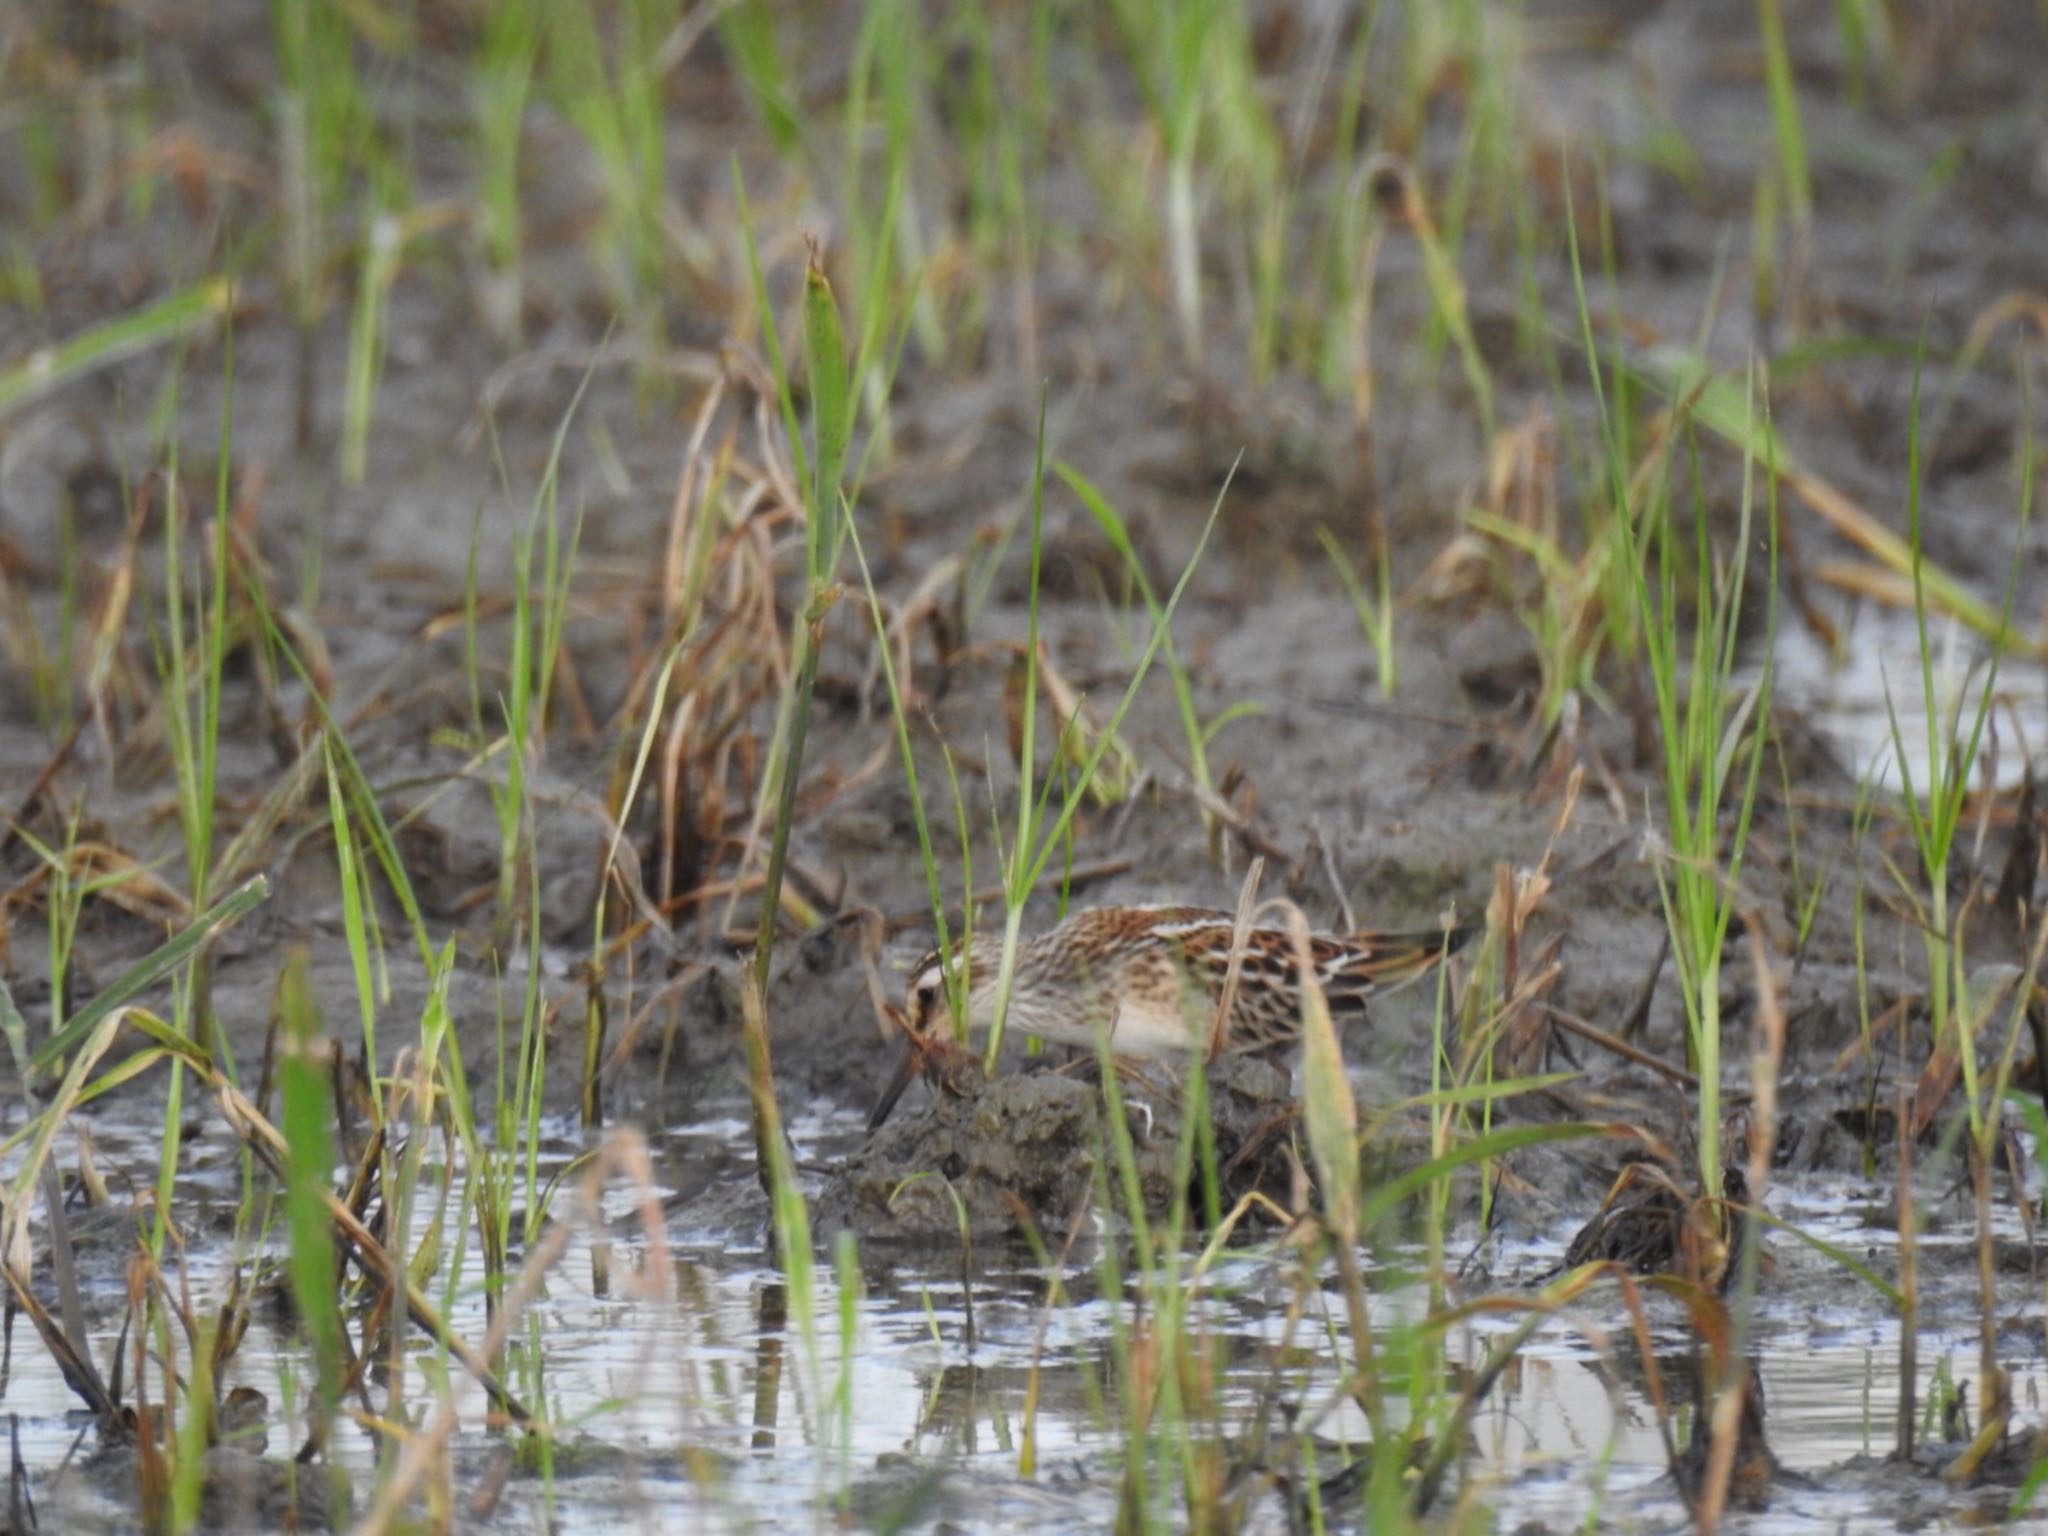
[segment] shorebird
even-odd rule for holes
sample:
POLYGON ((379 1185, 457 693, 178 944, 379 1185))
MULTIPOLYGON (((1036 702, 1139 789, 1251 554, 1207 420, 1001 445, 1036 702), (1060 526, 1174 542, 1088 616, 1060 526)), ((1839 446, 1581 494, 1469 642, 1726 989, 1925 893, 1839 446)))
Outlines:
MULTIPOLYGON (((1206 1046, 1228 972, 1236 921, 1229 912, 1189 906, 1117 906, 1078 911, 1052 929, 1020 941, 1005 1029, 1090 1049, 1105 1030, 1110 1051, 1119 1058, 1176 1058, 1206 1046)), ((1367 999, 1414 980, 1469 942, 1481 929, 1467 926, 1428 930, 1311 936, 1317 979, 1333 1013, 1361 1012, 1367 999)), ((1231 1010, 1221 1044, 1226 1053, 1277 1050, 1293 1043, 1299 1034, 1301 996, 1292 941, 1284 928, 1249 928, 1231 1010)), ((942 957, 935 950, 911 971, 904 1024, 910 1047, 870 1120, 870 1131, 881 1125, 920 1071, 951 1077, 968 1065, 964 1050, 956 1043, 942 957)), ((978 932, 964 948, 969 1030, 986 1030, 995 1017, 1002 937, 978 932)))

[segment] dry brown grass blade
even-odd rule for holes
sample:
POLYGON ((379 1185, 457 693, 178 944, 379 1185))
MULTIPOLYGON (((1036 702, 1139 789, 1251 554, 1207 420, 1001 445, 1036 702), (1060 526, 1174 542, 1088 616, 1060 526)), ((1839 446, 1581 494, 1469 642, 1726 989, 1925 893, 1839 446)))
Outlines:
POLYGON ((132 1326, 134 1426, 138 1460, 138 1479, 146 1529, 159 1530, 165 1527, 164 1515, 170 1495, 170 1475, 162 1444, 175 1419, 171 1409, 174 1366, 167 1358, 158 1361, 165 1391, 161 1411, 149 1398, 147 1368, 151 1358, 146 1327, 148 1284, 146 1276, 132 1256, 127 1271, 127 1314, 132 1326))
POLYGON ((1657 1074, 1679 1089, 1689 1092, 1696 1090, 1700 1083, 1695 1075, 1633 1045, 1577 1016, 1562 1010, 1546 1002, 1541 1008, 1549 1022, 1590 1043, 1657 1074))
POLYGON ((1497 431, 1488 454, 1487 506, 1497 518, 1523 528, 1549 545, 1561 547, 1556 487, 1556 434, 1550 408, 1537 400, 1519 425, 1497 431))
MULTIPOLYGON (((1830 562, 1815 569, 1816 576, 1835 584, 1843 576, 1862 584, 1857 588, 1882 601, 1911 610, 1916 604, 1913 554, 1907 543, 1825 479, 1796 466, 1780 463, 1779 475, 1790 489, 1841 536, 1868 554, 1878 565, 1859 577, 1849 573, 1861 569, 1830 562)), ((2037 658, 2048 653, 2041 636, 2027 637, 2008 630, 1997 612, 1981 602, 1944 570, 1923 562, 1921 587, 1927 607, 1946 613, 1995 643, 2005 643, 2037 658)))
POLYGON ((1360 1180, 1357 1110, 1333 1019, 1319 981, 1310 927, 1299 906, 1282 899, 1267 905, 1284 920, 1294 960, 1302 1020, 1303 1113, 1324 1219, 1331 1238, 1354 1351, 1359 1401, 1378 1439, 1385 1427, 1364 1276, 1359 1262, 1360 1180))
MULTIPOLYGON (((151 488, 150 478, 135 489, 129 529, 108 577, 104 595, 92 622, 83 690, 103 746, 111 757, 116 738, 111 695, 123 680, 121 667, 128 616, 133 597, 136 549, 151 488)), ((167 479, 164 483, 165 494, 175 505, 176 489, 167 479)), ((140 690, 130 686, 129 693, 140 694, 140 690)))
MULTIPOLYGON (((1026 668, 1036 662, 1037 694, 1051 713, 1057 752, 1064 763, 1078 772, 1089 761, 1104 733, 1076 689, 1054 663, 1042 642, 1033 659, 1019 646, 1007 674, 1003 694, 1003 708, 1012 759, 1018 759, 1023 751, 1026 668)), ((1123 803, 1140 772, 1140 760, 1120 735, 1110 735, 1106 750, 1085 789, 1096 804, 1107 807, 1123 803)))
POLYGON ((1466 1066, 1483 1050, 1504 1047, 1508 1075, 1522 1075, 1544 1042, 1549 1020, 1542 1002, 1563 974, 1555 959, 1561 935, 1550 940, 1536 955, 1524 957, 1527 928, 1548 898, 1555 884, 1551 871, 1558 845, 1574 819, 1584 783, 1584 769, 1575 763, 1564 778, 1558 807, 1545 848, 1533 868, 1518 870, 1505 863, 1496 864, 1486 912, 1485 947, 1499 956, 1498 986, 1487 1000, 1480 999, 1478 987, 1469 988, 1463 1004, 1466 1066), (1491 1007, 1491 1015, 1480 1024, 1476 1011, 1483 1003, 1491 1007))
MULTIPOLYGON (((955 552, 940 559, 924 572, 909 595, 897 606, 885 629, 895 656, 897 683, 907 711, 915 712, 927 706, 915 683, 915 641, 920 630, 930 630, 943 688, 944 673, 961 643, 965 626, 964 607, 967 558, 955 552)), ((861 692, 864 699, 872 698, 882 678, 879 657, 870 662, 861 692)))
MULTIPOLYGON (((434 1305, 341 1199, 330 1192, 323 1196, 326 1209, 345 1250, 363 1272, 381 1287, 404 1286, 407 1316, 445 1348, 475 1377, 501 1409, 522 1427, 534 1427, 536 1419, 498 1380, 488 1365, 489 1355, 473 1351, 446 1322, 434 1305)), ((214 1094, 231 1129, 252 1149, 275 1177, 282 1178, 286 1154, 284 1138, 255 1105, 202 1056, 185 1056, 187 1068, 197 1072, 214 1094)))
POLYGON ((1212 1063, 1221 1056, 1228 1036, 1229 1022, 1235 1006, 1264 867, 1264 856, 1255 856, 1243 880, 1235 913, 1225 972, 1212 1023, 1205 1059, 1212 1063))
MULTIPOLYGON (((700 403, 685 449, 672 505, 662 573, 662 596, 665 609, 671 618, 687 613, 691 585, 691 552, 697 547, 699 521, 713 513, 708 498, 723 477, 722 471, 704 475, 704 450, 714 421, 725 398, 730 376, 722 369, 713 378, 700 403)), ((729 463, 730 437, 719 458, 729 463)))
POLYGON ((83 714, 77 714, 64 737, 52 751, 29 788, 22 796, 11 814, 6 814, 6 826, 0 830, 0 854, 4 854, 13 844, 21 827, 48 791, 56 777, 70 760, 82 732, 86 718, 83 714))
POLYGON ((63 1333, 72 1341, 66 1356, 95 1386, 87 1401, 97 1404, 112 1400, 87 1351, 85 1318, 72 1266, 72 1254, 61 1190, 51 1156, 56 1132, 78 1102, 85 1081, 110 1046, 129 1011, 120 1007, 109 1012, 80 1044, 41 1117, 35 1134, 7 1192, 4 1224, 0 1222, 0 1252, 11 1289, 27 1292, 32 1247, 28 1224, 34 1201, 31 1191, 40 1190, 51 1232, 51 1254, 64 1322, 63 1333))
POLYGON ((0 1265, 0 1278, 4 1278, 14 1306, 27 1316, 57 1366, 64 1380, 103 1424, 119 1418, 119 1409, 90 1359, 75 1349, 56 1320, 42 1304, 14 1264, 0 1265))

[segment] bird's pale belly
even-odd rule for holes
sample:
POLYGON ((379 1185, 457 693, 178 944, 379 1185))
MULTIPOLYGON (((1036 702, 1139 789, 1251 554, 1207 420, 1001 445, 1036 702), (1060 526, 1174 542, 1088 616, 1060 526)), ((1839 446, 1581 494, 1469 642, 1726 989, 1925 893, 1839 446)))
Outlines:
MULTIPOLYGON (((1119 1002, 1108 1042, 1111 1053, 1119 1057, 1182 1058, 1193 1048, 1206 1046, 1209 1017, 1213 1010, 1187 1010, 1157 1000, 1127 995, 1119 1002)), ((1094 1050, 1100 1013, 1093 1010, 1079 1010, 1059 1020, 1025 1021, 1023 1028, 1051 1042, 1094 1050)))

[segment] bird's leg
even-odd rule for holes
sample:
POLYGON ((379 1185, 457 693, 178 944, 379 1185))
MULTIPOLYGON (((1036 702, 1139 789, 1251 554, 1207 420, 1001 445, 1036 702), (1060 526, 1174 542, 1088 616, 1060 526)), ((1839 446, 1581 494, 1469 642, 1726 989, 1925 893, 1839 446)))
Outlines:
POLYGON ((1154 1123, 1154 1112, 1149 1099, 1156 1098, 1172 1103, 1178 1102, 1178 1090, 1172 1082, 1163 1080, 1149 1070, 1145 1062, 1137 1058, 1112 1058, 1119 1079, 1138 1092, 1144 1093, 1148 1098, 1127 1097, 1124 1101, 1127 1116, 1142 1116, 1144 1122, 1143 1139, 1151 1139, 1154 1123))

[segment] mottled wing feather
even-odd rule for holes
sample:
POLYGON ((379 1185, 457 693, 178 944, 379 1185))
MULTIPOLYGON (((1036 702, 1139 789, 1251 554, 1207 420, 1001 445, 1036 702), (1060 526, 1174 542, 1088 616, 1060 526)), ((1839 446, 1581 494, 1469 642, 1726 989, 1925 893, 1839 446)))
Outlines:
MULTIPOLYGON (((1313 934, 1309 943, 1319 983, 1333 1014, 1361 1013, 1371 997, 1427 973, 1446 952, 1447 936, 1443 929, 1393 934, 1360 933, 1340 938, 1313 934)), ((1300 1000, 1292 940, 1284 931, 1258 928, 1247 933, 1234 1006, 1230 1048, 1251 1051, 1288 1043, 1298 1036, 1300 1000)), ((1164 935, 1213 994, 1221 994, 1230 958, 1235 921, 1221 914, 1200 912, 1164 935)), ((1454 929, 1448 936, 1448 950, 1454 952, 1470 935, 1454 929)))

